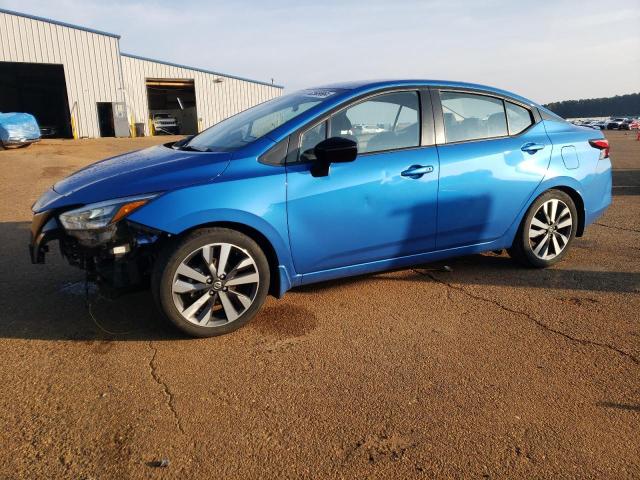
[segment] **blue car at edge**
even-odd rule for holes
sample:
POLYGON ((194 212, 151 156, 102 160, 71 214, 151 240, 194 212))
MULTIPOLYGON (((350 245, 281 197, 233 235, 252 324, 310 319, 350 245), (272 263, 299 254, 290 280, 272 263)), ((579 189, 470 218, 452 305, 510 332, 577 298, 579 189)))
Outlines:
POLYGON ((541 106, 510 92, 479 85, 447 81, 404 80, 345 83, 298 91, 264 103, 226 119, 195 136, 96 162, 57 183, 34 203, 30 246, 32 262, 43 264, 49 241, 58 240, 62 253, 71 264, 84 269, 102 288, 119 292, 149 286, 161 312, 181 330, 192 336, 212 336, 231 332, 253 319, 268 295, 280 297, 292 287, 338 278, 400 268, 460 255, 507 249, 512 258, 525 266, 543 268, 562 260, 573 240, 610 205, 612 184, 608 142, 600 132, 572 125, 541 106))

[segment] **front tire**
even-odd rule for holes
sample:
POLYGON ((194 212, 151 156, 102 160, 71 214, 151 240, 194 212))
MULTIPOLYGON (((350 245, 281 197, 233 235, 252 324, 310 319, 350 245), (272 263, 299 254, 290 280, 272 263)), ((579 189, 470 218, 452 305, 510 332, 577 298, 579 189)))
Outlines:
POLYGON ((553 189, 546 192, 537 198, 530 207, 521 224, 513 244, 508 251, 512 258, 527 267, 540 268, 546 268, 562 260, 576 235, 578 220, 577 210, 571 197, 562 191, 553 189))
POLYGON ((207 228, 193 232, 182 239, 166 246, 157 261, 152 278, 152 292, 159 308, 173 324, 188 335, 200 337, 209 337, 229 333, 248 323, 255 315, 265 301, 269 288, 270 275, 268 262, 262 250, 251 238, 237 231, 224 228, 207 228))

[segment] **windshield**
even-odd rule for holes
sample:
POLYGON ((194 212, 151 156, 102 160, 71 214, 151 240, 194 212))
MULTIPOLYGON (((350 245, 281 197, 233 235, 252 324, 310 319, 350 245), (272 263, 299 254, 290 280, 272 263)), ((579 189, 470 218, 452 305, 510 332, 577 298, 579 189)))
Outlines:
POLYGON ((214 125, 191 139, 183 148, 201 151, 231 151, 242 147, 266 135, 286 122, 298 116, 307 110, 317 105, 341 91, 337 89, 315 89, 300 91, 271 100, 251 108, 214 125))

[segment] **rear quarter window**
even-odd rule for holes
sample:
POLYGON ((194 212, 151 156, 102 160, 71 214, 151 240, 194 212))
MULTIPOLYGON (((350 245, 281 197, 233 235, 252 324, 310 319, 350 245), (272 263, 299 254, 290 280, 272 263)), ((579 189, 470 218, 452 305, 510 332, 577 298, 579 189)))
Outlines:
POLYGON ((507 115, 509 135, 515 135, 520 133, 528 128, 533 124, 533 117, 531 113, 528 109, 510 102, 505 102, 505 107, 507 115))
POLYGON ((542 119, 542 120, 559 122, 568 123, 568 122, 561 117, 554 113, 548 110, 542 108, 538 108, 539 112, 542 119))

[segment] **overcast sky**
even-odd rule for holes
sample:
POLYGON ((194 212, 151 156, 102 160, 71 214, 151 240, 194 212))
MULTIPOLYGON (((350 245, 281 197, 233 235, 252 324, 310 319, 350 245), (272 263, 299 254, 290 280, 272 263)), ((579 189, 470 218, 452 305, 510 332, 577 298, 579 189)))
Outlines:
POLYGON ((283 84, 289 90, 344 80, 384 78, 423 78, 471 81, 501 87, 542 103, 556 100, 601 97, 640 91, 640 0, 602 1, 583 0, 533 1, 483 0, 383 0, 262 1, 168 0, 0 0, 1 7, 121 34, 121 51, 241 76, 283 84))

